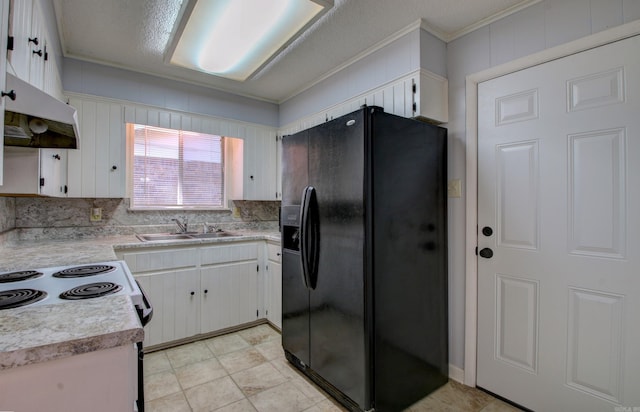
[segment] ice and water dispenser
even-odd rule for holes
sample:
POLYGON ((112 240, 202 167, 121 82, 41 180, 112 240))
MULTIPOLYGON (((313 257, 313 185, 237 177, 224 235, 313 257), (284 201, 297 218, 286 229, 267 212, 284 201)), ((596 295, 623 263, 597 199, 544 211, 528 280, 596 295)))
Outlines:
POLYGON ((282 244, 283 252, 292 252, 298 254, 300 253, 300 205, 289 205, 287 206, 283 206, 281 210, 282 234, 282 244))

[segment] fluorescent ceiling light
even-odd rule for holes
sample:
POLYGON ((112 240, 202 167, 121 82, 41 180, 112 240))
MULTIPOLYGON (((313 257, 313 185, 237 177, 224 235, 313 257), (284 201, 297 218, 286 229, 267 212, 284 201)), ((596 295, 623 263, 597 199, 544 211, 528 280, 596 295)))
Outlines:
POLYGON ((244 81, 265 65, 301 33, 333 6, 333 0, 189 0, 186 4, 166 57, 168 63, 240 81, 244 81))

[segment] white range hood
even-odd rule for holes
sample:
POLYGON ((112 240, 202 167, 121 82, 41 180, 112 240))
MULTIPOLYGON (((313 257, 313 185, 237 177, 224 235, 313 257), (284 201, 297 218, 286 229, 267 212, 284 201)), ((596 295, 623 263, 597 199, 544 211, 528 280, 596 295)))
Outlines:
POLYGON ((79 129, 76 109, 7 72, 6 89, 15 92, 15 100, 5 96, 4 135, 4 144, 8 146, 16 146, 40 148, 56 148, 79 149, 79 129))

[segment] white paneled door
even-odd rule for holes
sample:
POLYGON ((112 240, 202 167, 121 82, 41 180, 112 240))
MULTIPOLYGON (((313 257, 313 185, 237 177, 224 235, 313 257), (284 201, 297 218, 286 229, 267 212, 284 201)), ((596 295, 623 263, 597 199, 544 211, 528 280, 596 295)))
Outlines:
POLYGON ((640 54, 640 37, 634 37, 481 83, 478 90, 479 123, 478 196, 478 319, 477 385, 535 411, 610 411, 640 408, 640 54))

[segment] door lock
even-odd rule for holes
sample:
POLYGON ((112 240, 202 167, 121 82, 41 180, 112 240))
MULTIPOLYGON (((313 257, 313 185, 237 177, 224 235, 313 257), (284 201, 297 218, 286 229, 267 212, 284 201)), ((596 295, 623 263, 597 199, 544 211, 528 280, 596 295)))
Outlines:
POLYGON ((489 259, 493 257, 493 253, 492 249, 488 248, 484 248, 480 250, 479 254, 481 257, 489 259))

